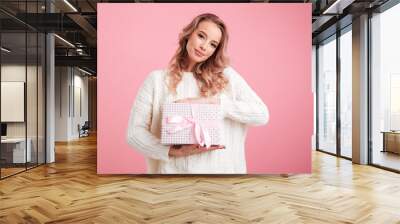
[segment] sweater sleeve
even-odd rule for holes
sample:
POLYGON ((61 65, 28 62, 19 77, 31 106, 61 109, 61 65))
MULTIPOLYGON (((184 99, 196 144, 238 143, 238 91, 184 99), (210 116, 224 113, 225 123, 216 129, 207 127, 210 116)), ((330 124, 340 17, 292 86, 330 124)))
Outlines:
POLYGON ((224 72, 229 76, 230 87, 232 92, 232 96, 229 96, 224 93, 220 94, 220 101, 222 109, 224 116, 236 121, 247 124, 256 126, 263 125, 267 123, 269 119, 269 112, 267 107, 256 93, 252 89, 242 77, 232 68, 228 66, 224 72))
POLYGON ((155 82, 155 77, 156 73, 152 72, 146 79, 140 88, 138 92, 134 103, 131 109, 130 116, 128 123, 127 134, 126 136, 128 144, 137 150, 145 156, 153 159, 167 161, 169 160, 169 146, 163 145, 160 143, 160 139, 150 132, 150 128, 151 124, 154 94, 155 82))

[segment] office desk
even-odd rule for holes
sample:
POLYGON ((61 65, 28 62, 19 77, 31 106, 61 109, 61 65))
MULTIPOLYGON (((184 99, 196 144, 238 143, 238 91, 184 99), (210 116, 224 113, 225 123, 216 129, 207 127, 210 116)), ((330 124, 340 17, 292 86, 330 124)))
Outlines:
POLYGON ((384 132, 380 132, 383 133, 383 151, 381 152, 390 152, 400 154, 400 132, 397 132, 388 131, 384 132))
POLYGON ((25 138, 7 138, 5 139, 1 139, 1 159, 6 161, 4 162, 7 163, 25 163, 26 156, 27 156, 27 162, 31 162, 31 148, 32 142, 30 138, 27 138, 27 146, 26 155, 25 153, 25 138))

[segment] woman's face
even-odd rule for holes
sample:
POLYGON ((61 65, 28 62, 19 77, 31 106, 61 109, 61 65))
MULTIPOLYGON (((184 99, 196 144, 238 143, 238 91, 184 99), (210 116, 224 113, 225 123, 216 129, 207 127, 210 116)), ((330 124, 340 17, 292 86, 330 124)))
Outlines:
POLYGON ((198 27, 195 30, 190 36, 187 43, 186 48, 188 55, 190 64, 196 64, 202 62, 206 60, 214 53, 220 42, 222 36, 222 32, 218 26, 214 23, 206 20, 199 23, 198 27))

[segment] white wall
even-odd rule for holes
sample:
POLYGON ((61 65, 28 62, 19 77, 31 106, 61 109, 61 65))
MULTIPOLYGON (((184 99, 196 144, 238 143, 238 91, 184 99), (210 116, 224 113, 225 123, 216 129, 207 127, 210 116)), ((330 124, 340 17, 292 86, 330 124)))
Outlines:
MULTIPOLYGON (((1 81, 18 81, 25 82, 26 70, 26 69, 25 65, 11 64, 7 64, 9 65, 2 65, 1 68, 1 81)), ((24 122, 9 122, 11 123, 7 123, 7 136, 10 137, 25 137, 25 126, 26 126, 24 122)), ((31 74, 30 70, 32 70, 32 66, 28 66, 28 74, 31 74)), ((3 111, 7 108, 2 108, 3 111)))
POLYGON ((68 118, 69 114, 68 110, 69 106, 68 100, 69 100, 68 92, 69 92, 68 88, 70 81, 69 73, 69 69, 66 67, 56 67, 55 70, 55 141, 68 141, 68 118))
POLYGON ((75 68, 69 67, 56 67, 56 79, 55 110, 56 130, 55 141, 67 141, 79 138, 78 128, 78 124, 83 125, 88 119, 88 77, 75 68), (80 104, 81 106, 81 114, 79 108, 80 104))
POLYGON ((73 138, 77 138, 79 137, 78 128, 78 124, 83 125, 85 121, 88 121, 88 77, 86 76, 84 77, 80 75, 82 74, 78 70, 74 70, 74 83, 73 81, 74 90, 72 98, 75 101, 70 103, 73 105, 71 117, 72 117, 71 122, 71 134, 73 138), (77 71, 79 72, 77 75, 77 71))

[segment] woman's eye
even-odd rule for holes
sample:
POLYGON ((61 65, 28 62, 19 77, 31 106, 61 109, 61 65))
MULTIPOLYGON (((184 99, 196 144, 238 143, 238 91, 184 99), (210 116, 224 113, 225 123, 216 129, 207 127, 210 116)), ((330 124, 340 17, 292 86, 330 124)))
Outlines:
POLYGON ((201 38, 203 38, 205 37, 201 34, 199 34, 197 35, 201 38))
POLYGON ((210 45, 214 48, 217 48, 217 45, 216 44, 212 44, 210 45))

